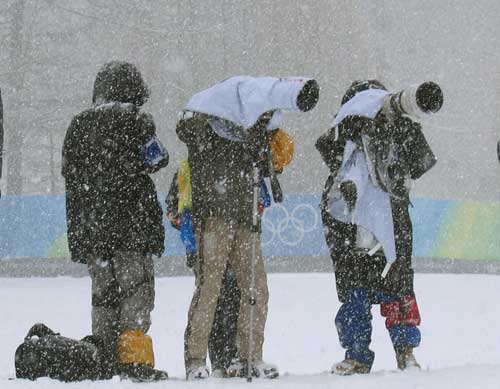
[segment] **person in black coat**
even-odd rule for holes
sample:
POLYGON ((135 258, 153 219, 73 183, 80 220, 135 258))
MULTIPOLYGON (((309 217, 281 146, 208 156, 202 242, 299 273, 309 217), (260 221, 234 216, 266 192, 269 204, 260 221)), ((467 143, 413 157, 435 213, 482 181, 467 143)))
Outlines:
POLYGON ((110 357, 115 358, 121 374, 140 380, 166 379, 166 373, 154 369, 154 356, 151 338, 146 334, 151 324, 150 314, 154 306, 154 273, 152 255, 162 255, 164 248, 164 229, 161 209, 154 184, 150 175, 168 164, 168 154, 156 136, 154 121, 150 115, 139 110, 146 101, 149 93, 140 73, 133 65, 125 62, 111 62, 104 65, 98 73, 94 85, 93 106, 74 117, 67 131, 62 152, 62 174, 65 179, 68 240, 72 261, 87 263, 92 281, 92 334, 101 337, 108 348, 110 357))
MULTIPOLYGON (((326 240, 334 266, 338 296, 342 304, 335 320, 341 344, 346 350, 345 360, 332 366, 332 373, 343 375, 369 372, 374 361, 374 353, 369 348, 371 340, 371 304, 379 304, 396 353, 398 368, 418 367, 412 350, 420 344, 420 316, 413 287, 412 250, 412 225, 408 210, 410 203, 408 181, 418 179, 433 166, 436 161, 418 123, 406 116, 387 117, 382 110, 372 119, 359 115, 349 115, 318 139, 316 146, 330 170, 321 201, 321 210, 326 240), (382 188, 389 200, 393 223, 396 260, 390 267, 387 275, 382 275, 389 260, 371 232, 357 224, 339 220, 331 214, 331 201, 335 198, 342 198, 351 213, 357 201, 357 188, 352 181, 342 181, 340 171, 345 168, 344 157, 348 142, 361 152, 372 151, 365 159, 381 166, 376 172, 384 172, 385 181, 378 181, 377 186, 382 188)), ((385 91, 385 87, 375 79, 353 83, 342 100, 342 106, 351 100, 356 94, 369 89, 379 89, 385 91)))

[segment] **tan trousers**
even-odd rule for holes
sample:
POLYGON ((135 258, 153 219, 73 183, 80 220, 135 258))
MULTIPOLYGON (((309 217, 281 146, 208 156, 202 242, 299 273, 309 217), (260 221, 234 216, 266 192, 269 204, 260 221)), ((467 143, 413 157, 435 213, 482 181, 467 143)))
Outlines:
POLYGON ((247 359, 249 354, 250 316, 250 296, 252 253, 252 240, 257 239, 256 245, 255 274, 255 297, 253 329, 253 350, 251 358, 255 361, 262 361, 262 351, 264 339, 264 331, 267 314, 269 293, 268 295, 267 280, 260 245, 260 236, 251 232, 250 228, 228 223, 222 220, 212 218, 207 220, 202 230, 198 235, 199 241, 200 257, 195 266, 196 288, 191 303, 188 315, 188 323, 185 333, 185 356, 186 368, 204 364, 206 359, 209 335, 212 328, 218 298, 220 293, 223 276, 227 263, 230 263, 236 275, 238 285, 241 291, 241 300, 238 324, 239 354, 241 358, 247 359))

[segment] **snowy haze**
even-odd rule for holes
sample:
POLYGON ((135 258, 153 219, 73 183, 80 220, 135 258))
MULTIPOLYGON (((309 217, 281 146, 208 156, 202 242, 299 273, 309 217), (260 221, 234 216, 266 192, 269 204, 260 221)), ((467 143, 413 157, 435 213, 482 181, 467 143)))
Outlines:
POLYGON ((145 108, 155 116, 159 135, 171 153, 171 166, 156 176, 159 190, 166 191, 173 171, 187 152, 174 135, 177 114, 192 94, 230 76, 239 74, 283 76, 300 75, 315 77, 322 88, 318 107, 308 114, 287 114, 284 126, 295 136, 297 154, 294 162, 281 178, 287 193, 319 192, 328 173, 314 147, 315 140, 330 125, 343 93, 353 79, 377 77, 393 91, 426 80, 434 80, 442 86, 445 96, 444 109, 425 123, 425 132, 439 160, 438 165, 416 185, 414 195, 437 198, 495 200, 500 194, 499 166, 496 155, 499 122, 500 56, 500 3, 495 0, 404 0, 363 1, 343 0, 266 0, 244 1, 214 0, 116 0, 1 0, 0 27, 0 86, 4 98, 6 147, 2 192, 12 194, 63 193, 63 182, 60 175, 60 154, 63 138, 72 116, 90 105, 93 81, 100 64, 115 59, 136 63, 153 91, 145 108))

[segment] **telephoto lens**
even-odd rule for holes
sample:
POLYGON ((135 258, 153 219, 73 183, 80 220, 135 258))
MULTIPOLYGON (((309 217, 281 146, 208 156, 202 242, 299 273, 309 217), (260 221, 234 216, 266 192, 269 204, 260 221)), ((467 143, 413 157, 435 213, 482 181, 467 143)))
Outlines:
POLYGON ((442 107, 444 100, 443 93, 440 87, 437 83, 430 81, 417 85, 411 86, 397 93, 391 94, 387 97, 382 109, 385 114, 392 115, 407 115, 414 118, 418 118, 422 116, 429 115, 438 112, 442 107))
POLYGON ((319 99, 319 87, 318 83, 314 80, 308 80, 300 92, 297 98, 297 107, 300 111, 305 112, 309 111, 315 107, 319 99))
POLYGON ((417 104, 424 113, 434 113, 438 112, 441 108, 444 100, 442 91, 438 84, 431 81, 422 84, 417 88, 415 96, 417 104))

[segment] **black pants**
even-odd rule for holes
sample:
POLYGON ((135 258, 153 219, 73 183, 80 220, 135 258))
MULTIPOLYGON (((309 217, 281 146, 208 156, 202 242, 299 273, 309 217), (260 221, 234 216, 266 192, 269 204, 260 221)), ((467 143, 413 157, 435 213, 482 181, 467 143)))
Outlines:
POLYGON ((230 364, 232 359, 237 357, 238 352, 237 343, 237 328, 240 303, 240 291, 238 287, 236 277, 229 264, 225 272, 215 314, 214 322, 210 336, 208 346, 212 369, 226 369, 230 364))

